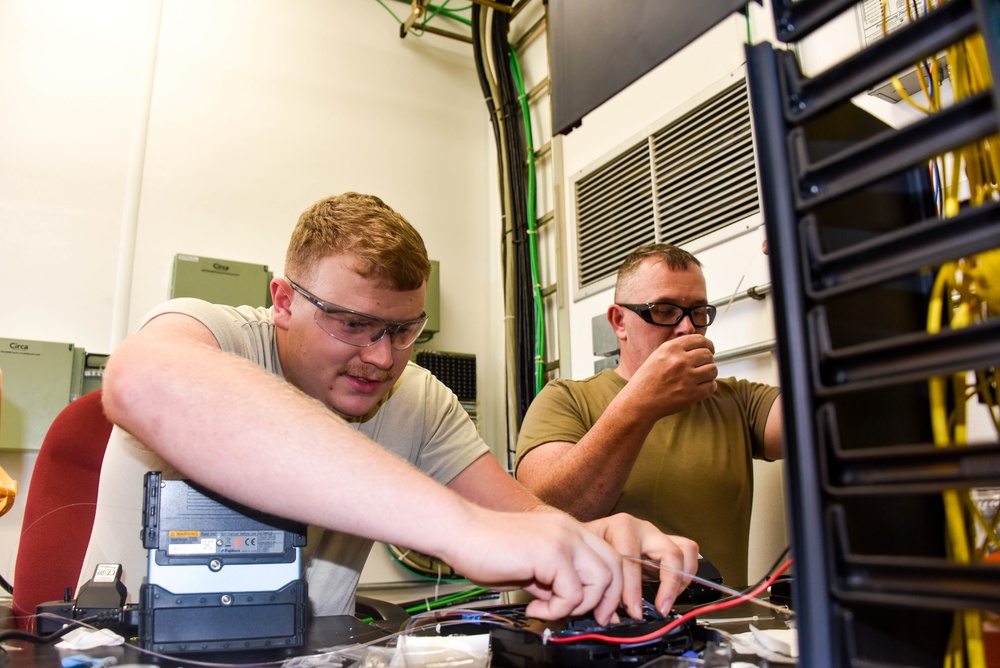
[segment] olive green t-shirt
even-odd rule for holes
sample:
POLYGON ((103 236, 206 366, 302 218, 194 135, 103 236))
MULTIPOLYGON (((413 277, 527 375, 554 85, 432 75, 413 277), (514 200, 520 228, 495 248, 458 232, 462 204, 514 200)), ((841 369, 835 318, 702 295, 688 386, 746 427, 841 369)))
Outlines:
MULTIPOLYGON (((689 537, 699 543, 700 552, 719 569, 728 587, 746 586, 750 519, 753 490, 752 458, 763 458, 765 425, 770 409, 779 392, 778 388, 733 378, 718 379, 718 388, 714 395, 686 410, 659 420, 648 436, 613 512, 626 512, 652 522, 664 533, 689 537)), ((627 382, 611 369, 607 369, 583 381, 558 379, 548 383, 530 405, 519 433, 515 469, 530 449, 552 441, 578 442, 590 429, 627 382)))

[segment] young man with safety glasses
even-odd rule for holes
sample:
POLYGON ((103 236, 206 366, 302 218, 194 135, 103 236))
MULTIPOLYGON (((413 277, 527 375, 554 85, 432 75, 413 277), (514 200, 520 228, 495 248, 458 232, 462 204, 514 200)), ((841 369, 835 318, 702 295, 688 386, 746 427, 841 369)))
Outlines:
POLYGON ((646 556, 665 564, 656 605, 665 610, 687 581, 671 569, 693 570, 698 547, 688 539, 667 537, 649 523, 623 515, 583 525, 537 500, 500 467, 452 392, 425 370, 408 361, 425 322, 424 303, 430 265, 422 239, 409 223, 377 197, 348 193, 318 202, 300 216, 286 255, 284 276, 271 280, 272 308, 228 307, 193 299, 174 299, 156 308, 111 356, 103 382, 105 411, 115 425, 102 471, 95 525, 81 578, 88 579, 96 563, 123 563, 128 591, 138 592, 147 557, 138 539, 143 476, 149 469, 189 478, 247 506, 310 525, 304 563, 314 615, 350 614, 361 570, 375 539, 438 557, 468 578, 488 586, 523 587, 536 596, 527 613, 549 619, 591 611, 606 623, 622 602, 632 616, 641 616, 640 567, 621 555, 646 556))

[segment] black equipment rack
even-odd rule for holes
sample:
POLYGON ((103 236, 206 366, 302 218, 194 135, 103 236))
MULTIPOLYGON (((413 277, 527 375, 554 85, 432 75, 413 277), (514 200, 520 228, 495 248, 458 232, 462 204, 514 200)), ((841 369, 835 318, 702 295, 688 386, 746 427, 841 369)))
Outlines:
MULTIPOLYGON (((862 93, 907 67, 978 31, 984 36, 992 72, 999 73, 1000 11, 997 0, 951 0, 821 73, 803 76, 794 52, 765 44, 747 46, 748 72, 773 291, 783 401, 789 512, 795 572, 793 594, 798 618, 800 665, 818 668, 829 666, 940 666, 955 610, 1000 610, 1000 567, 980 563, 960 564, 946 558, 942 491, 1000 486, 1000 444, 995 442, 961 447, 936 447, 930 434, 926 390, 929 378, 1000 365, 1000 318, 931 336, 922 327, 933 269, 945 262, 1000 247, 1000 202, 971 208, 950 219, 938 219, 926 205, 925 166, 929 159, 998 132, 1000 120, 996 74, 992 90, 961 101, 907 127, 819 141, 809 135, 815 125, 862 93)), ((777 38, 790 47, 856 4, 850 0, 772 0, 777 38)))

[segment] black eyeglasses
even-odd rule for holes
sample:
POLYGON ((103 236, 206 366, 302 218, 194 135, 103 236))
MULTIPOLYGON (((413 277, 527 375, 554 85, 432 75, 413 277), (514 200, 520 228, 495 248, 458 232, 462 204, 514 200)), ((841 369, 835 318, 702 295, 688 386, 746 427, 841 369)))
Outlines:
POLYGON ((618 306, 628 309, 636 313, 646 322, 658 326, 676 326, 682 321, 684 317, 688 317, 694 327, 708 327, 713 323, 717 310, 715 306, 708 304, 697 305, 689 307, 685 307, 669 302, 658 302, 654 303, 630 304, 619 303, 618 306))
POLYGON ((391 322, 377 317, 341 307, 322 300, 285 277, 290 286, 318 309, 314 316, 315 322, 330 336, 348 344, 360 347, 368 347, 378 343, 388 332, 392 347, 397 350, 405 350, 412 346, 423 330, 428 318, 425 312, 417 319, 401 322, 391 322))

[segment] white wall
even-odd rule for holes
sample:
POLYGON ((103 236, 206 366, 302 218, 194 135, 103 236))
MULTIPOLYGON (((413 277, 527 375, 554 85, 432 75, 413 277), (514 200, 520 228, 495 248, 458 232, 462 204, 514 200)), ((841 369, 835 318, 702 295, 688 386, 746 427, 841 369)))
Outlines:
MULTIPOLYGON (((421 230, 431 257, 441 261, 442 331, 428 348, 476 354, 479 360, 481 429, 488 442, 504 448, 502 399, 485 379, 502 376, 501 335, 487 324, 503 319, 497 309, 495 218, 487 200, 495 182, 488 153, 488 124, 469 45, 437 36, 398 38, 398 23, 374 0, 0 0, 0 239, 0 272, 6 289, 0 337, 72 342, 94 353, 108 353, 148 309, 168 297, 173 256, 178 252, 266 264, 280 276, 287 239, 299 213, 318 198, 348 190, 377 193, 421 230)), ((0 520, 0 574, 12 578, 17 534, 34 455, 3 452, 0 463, 21 485, 16 508, 0 520)), ((407 5, 387 2, 403 17, 407 5)))

